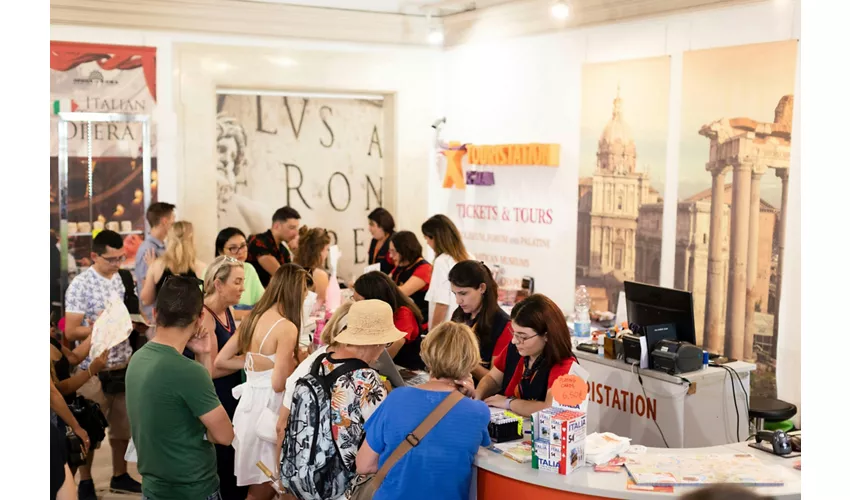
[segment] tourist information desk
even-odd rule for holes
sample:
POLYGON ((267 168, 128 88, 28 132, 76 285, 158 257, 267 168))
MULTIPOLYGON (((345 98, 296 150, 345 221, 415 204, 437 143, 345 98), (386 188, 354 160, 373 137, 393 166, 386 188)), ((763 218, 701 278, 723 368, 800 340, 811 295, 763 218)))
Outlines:
MULTIPOLYGON (((587 500, 604 498, 621 499, 653 499, 674 498, 693 490, 693 486, 674 487, 672 492, 639 491, 627 489, 628 475, 624 468, 621 472, 595 472, 592 466, 587 465, 566 476, 532 469, 530 463, 521 464, 488 449, 481 448, 476 457, 470 498, 481 500, 587 500)), ((755 492, 781 500, 801 499, 801 473, 793 467, 799 459, 786 459, 748 447, 745 442, 728 445, 700 448, 668 450, 650 447, 646 453, 674 453, 678 455, 691 454, 695 455, 745 453, 752 455, 766 465, 774 468, 785 484, 780 487, 754 487, 755 492)))
POLYGON ((757 368, 752 363, 734 362, 726 364, 737 376, 722 368, 712 367, 694 372, 672 375, 653 370, 634 368, 621 360, 608 359, 574 349, 581 366, 589 372, 589 401, 587 415, 587 432, 609 432, 632 439, 632 443, 651 447, 694 448, 735 443, 748 439, 748 406, 750 387, 750 372, 757 368))

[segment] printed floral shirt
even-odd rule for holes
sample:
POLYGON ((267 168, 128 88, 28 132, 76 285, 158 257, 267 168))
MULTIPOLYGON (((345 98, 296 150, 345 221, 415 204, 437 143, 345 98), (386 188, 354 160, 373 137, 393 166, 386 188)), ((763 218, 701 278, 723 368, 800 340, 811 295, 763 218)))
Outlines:
MULTIPOLYGON (((346 466, 353 472, 356 467, 355 461, 357 452, 365 436, 363 425, 386 397, 388 392, 378 373, 372 369, 360 369, 348 373, 340 377, 335 383, 333 388, 331 405, 333 424, 332 430, 337 447, 346 466)), ((325 374, 329 373, 338 365, 331 362, 325 357, 323 364, 325 374)))
MULTIPOLYGON (((122 279, 117 271, 109 280, 95 271, 94 267, 90 267, 72 279, 65 296, 65 303, 66 313, 76 313, 84 315, 83 326, 92 326, 99 315, 106 307, 110 300, 123 300, 125 289, 122 279)), ((132 354, 132 350, 129 340, 125 340, 111 349, 108 355, 107 368, 119 367, 127 364, 132 354)), ((80 365, 81 370, 87 369, 91 361, 88 356, 80 365)))

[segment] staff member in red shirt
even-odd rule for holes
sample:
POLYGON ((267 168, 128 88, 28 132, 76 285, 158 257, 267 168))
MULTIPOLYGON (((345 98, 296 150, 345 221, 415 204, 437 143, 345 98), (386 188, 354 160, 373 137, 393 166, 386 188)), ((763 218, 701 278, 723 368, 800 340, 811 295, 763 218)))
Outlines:
POLYGON ((389 254, 389 249, 390 239, 394 232, 395 226, 395 222, 392 216, 386 209, 379 207, 372 211, 368 216, 369 223, 368 228, 372 238, 369 249, 368 262, 369 265, 380 264, 380 271, 388 275, 396 265, 389 254))
POLYGON ((559 377, 568 373, 576 359, 572 351, 569 331, 563 313, 552 300, 541 294, 533 294, 513 307, 511 316, 513 331, 512 343, 494 359, 492 368, 476 388, 476 399, 483 400, 490 406, 507 409, 521 416, 529 417, 533 413, 552 406, 552 394, 550 388, 559 377))
POLYGON ((420 370, 425 368, 420 356, 422 316, 417 306, 412 302, 410 298, 404 295, 387 275, 377 271, 364 274, 354 282, 354 300, 379 300, 389 304, 393 312, 393 320, 395 328, 405 333, 405 337, 394 342, 387 349, 397 365, 413 370, 420 370))
POLYGON ((512 331, 509 315, 498 305, 498 288, 489 269, 482 262, 467 260, 456 264, 449 273, 448 278, 458 305, 452 316, 452 321, 465 324, 471 328, 478 339, 480 354, 482 363, 471 372, 475 380, 482 380, 489 372, 493 356, 502 352, 510 342, 512 337, 512 331))
POLYGON ((430 285, 432 270, 432 266, 422 256, 422 247, 414 233, 407 231, 399 231, 390 238, 389 249, 389 255, 396 264, 390 275, 403 294, 411 298, 423 315, 423 328, 427 331, 428 317, 428 303, 425 297, 430 285))

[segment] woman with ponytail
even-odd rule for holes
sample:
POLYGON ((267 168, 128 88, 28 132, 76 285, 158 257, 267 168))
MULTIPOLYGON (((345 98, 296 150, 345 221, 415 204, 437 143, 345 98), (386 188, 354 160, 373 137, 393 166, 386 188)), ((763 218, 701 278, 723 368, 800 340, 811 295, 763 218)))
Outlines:
POLYGON ((194 232, 192 223, 187 221, 179 221, 174 223, 168 233, 165 253, 154 261, 149 263, 148 273, 145 279, 140 298, 143 305, 148 306, 154 304, 158 292, 169 275, 175 275, 196 278, 203 276, 205 265, 196 258, 196 252, 193 238, 194 232))
POLYGON ((303 225, 299 230, 297 249, 295 253, 295 263, 304 268, 311 278, 313 285, 313 290, 317 295, 317 305, 325 302, 329 281, 329 276, 324 267, 328 256, 331 239, 327 230, 320 228, 309 228, 303 225))
POLYGON ((458 306, 452 316, 452 321, 465 324, 472 329, 478 340, 481 362, 472 372, 474 379, 479 381, 489 373, 492 358, 501 353, 511 341, 512 333, 510 317, 498 304, 498 288, 488 267, 479 261, 466 260, 456 264, 449 273, 448 278, 458 306))

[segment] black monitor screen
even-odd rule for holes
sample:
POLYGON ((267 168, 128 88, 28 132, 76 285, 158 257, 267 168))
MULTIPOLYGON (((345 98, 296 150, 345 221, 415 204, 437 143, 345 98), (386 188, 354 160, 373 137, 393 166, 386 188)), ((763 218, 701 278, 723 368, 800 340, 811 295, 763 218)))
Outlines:
POLYGON ((675 324, 677 340, 687 342, 696 345, 693 305, 693 298, 690 292, 666 288, 634 282, 626 281, 624 285, 626 300, 628 323, 638 325, 643 328, 650 326, 666 324, 675 324))

